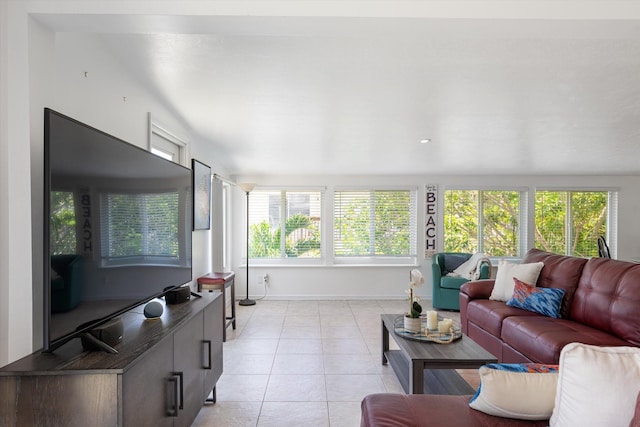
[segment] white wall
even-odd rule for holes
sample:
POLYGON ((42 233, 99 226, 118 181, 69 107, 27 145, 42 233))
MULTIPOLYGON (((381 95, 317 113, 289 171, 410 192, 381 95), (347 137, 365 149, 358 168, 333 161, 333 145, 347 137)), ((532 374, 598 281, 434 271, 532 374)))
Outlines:
MULTIPOLYGON (((397 185, 410 185, 419 187, 418 206, 418 265, 425 278, 425 286, 417 292, 424 298, 431 298, 431 260, 424 257, 425 184, 438 184, 439 199, 438 208, 438 250, 442 249, 443 192, 447 186, 475 186, 479 188, 501 188, 510 187, 527 188, 531 198, 536 188, 596 188, 619 189, 617 258, 627 260, 640 258, 640 223, 637 219, 637 213, 640 208, 640 176, 466 176, 462 175, 436 176, 426 174, 417 176, 238 176, 238 182, 255 182, 263 186, 287 187, 306 186, 326 186, 330 192, 335 186, 356 185, 388 186, 397 185)), ((266 289, 266 299, 330 299, 351 298, 358 299, 405 298, 404 290, 408 282, 409 266, 376 267, 353 267, 341 265, 305 266, 288 267, 249 265, 249 292, 252 299, 265 296, 265 287, 260 283, 264 274, 268 274, 270 279, 266 289)), ((237 214, 232 235, 236 236, 233 254, 233 264, 237 277, 237 298, 244 298, 246 291, 246 267, 244 263, 244 227, 243 218, 245 195, 238 189, 234 194, 233 209, 237 214)), ((528 228, 530 247, 533 241, 533 225, 528 228)), ((329 213, 325 210, 325 220, 329 213)))
MULTIPOLYGON (((38 328, 41 323, 36 313, 41 299, 41 278, 37 266, 42 264, 39 233, 42 229, 41 172, 37 166, 41 161, 42 108, 46 105, 131 142, 143 145, 146 140, 146 113, 152 111, 162 122, 181 127, 179 120, 138 82, 128 77, 92 36, 71 41, 64 34, 58 38, 30 21, 28 13, 155 13, 178 14, 190 12, 246 16, 257 15, 341 14, 346 13, 338 3, 291 4, 284 2, 268 2, 270 7, 261 2, 196 2, 187 7, 180 1, 153 2, 139 1, 122 2, 50 0, 2 0, 0 4, 0 366, 30 352, 39 343, 38 328), (46 62, 53 55, 56 59, 55 66, 46 62)), ((619 237, 618 254, 621 259, 640 255, 640 226, 636 220, 640 205, 638 177, 444 177, 425 177, 257 177, 249 179, 264 185, 332 185, 337 183, 385 184, 399 182, 418 185, 430 183, 455 185, 472 181, 490 185, 513 181, 519 185, 608 185, 620 187, 619 237)), ((402 297, 408 268, 390 268, 322 267, 318 268, 263 269, 271 276, 269 297, 402 297)), ((219 260, 219 253, 208 248, 209 231, 194 232, 194 277, 210 270, 211 260, 219 260)), ((234 238, 233 265, 238 276, 238 295, 242 296, 241 244, 243 224, 241 214, 232 217, 234 238)), ((216 162, 215 149, 202 141, 192 140, 191 155, 213 166, 215 172, 227 175, 216 162)), ((237 191, 232 211, 242 213, 243 194, 237 191)), ((398 5, 388 1, 380 15, 393 14, 398 5)), ((349 11, 356 16, 367 12, 355 1, 349 11)), ((594 17, 612 11, 609 7, 593 8, 594 17)), ((402 5, 407 16, 414 16, 411 4, 402 5)), ((439 14, 432 8, 422 8, 422 15, 439 14)), ((422 271, 429 277, 426 263, 421 261, 422 271)), ((218 225, 219 215, 213 221, 214 231, 218 225)), ((262 272, 254 268, 255 277, 261 277, 262 272)))
MULTIPOLYGON (((43 170, 44 153, 42 147, 44 135, 43 126, 38 126, 42 121, 43 113, 42 106, 51 104, 55 99, 55 86, 51 83, 56 80, 55 75, 55 50, 55 42, 53 34, 41 25, 30 18, 29 23, 29 70, 30 116, 32 121, 30 139, 31 191, 31 206, 42 206, 44 181, 43 170)), ((37 348, 42 345, 43 313, 43 292, 39 289, 43 280, 43 256, 33 256, 31 260, 32 264, 32 281, 34 290, 32 299, 33 323, 33 347, 37 348)), ((32 239, 31 244, 33 254, 43 254, 43 209, 32 209, 32 239)))
MULTIPOLYGON (((98 36, 86 34, 53 33, 28 16, 21 2, 2 2, 0 7, 2 39, 0 46, 1 71, 0 130, 0 295, 0 366, 42 347, 42 291, 43 169, 43 108, 49 107, 136 145, 148 148, 148 112, 177 134, 187 136, 192 156, 213 166, 213 172, 225 175, 225 170, 216 164, 215 147, 198 140, 189 131, 155 95, 126 73, 118 62, 104 49, 98 36)), ((193 235, 193 278, 208 272, 212 269, 211 231, 195 231, 193 235)))
POLYGON ((28 51, 28 33, 23 2, 1 2, 0 41, 0 131, 0 365, 31 351, 32 331, 31 307, 32 301, 31 280, 31 228, 29 127, 28 51))

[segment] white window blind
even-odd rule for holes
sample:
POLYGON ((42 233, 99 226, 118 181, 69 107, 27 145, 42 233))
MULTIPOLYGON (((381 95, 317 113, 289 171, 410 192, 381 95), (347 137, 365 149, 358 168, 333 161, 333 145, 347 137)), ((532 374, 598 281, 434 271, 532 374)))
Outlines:
POLYGON ((134 193, 128 194, 102 193, 100 210, 101 220, 101 248, 103 265, 144 264, 171 264, 178 260, 179 252, 178 242, 179 220, 177 216, 179 200, 179 195, 176 191, 165 193, 134 193))
POLYGON ((362 190, 350 191, 346 190, 334 192, 334 254, 336 258, 345 257, 394 258, 392 257, 416 258, 417 250, 417 203, 415 190, 362 190))

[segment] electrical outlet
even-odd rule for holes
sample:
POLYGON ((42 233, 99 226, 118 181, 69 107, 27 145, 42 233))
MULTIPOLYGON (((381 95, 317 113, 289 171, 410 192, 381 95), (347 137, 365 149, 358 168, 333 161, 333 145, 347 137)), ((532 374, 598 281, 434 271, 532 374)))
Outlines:
POLYGON ((265 273, 262 278, 264 284, 267 285, 269 284, 269 275, 265 273))

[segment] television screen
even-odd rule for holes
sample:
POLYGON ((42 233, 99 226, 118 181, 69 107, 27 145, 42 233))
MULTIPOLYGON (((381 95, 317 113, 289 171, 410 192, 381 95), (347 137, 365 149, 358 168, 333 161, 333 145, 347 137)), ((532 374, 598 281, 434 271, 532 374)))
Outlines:
POLYGON ((162 295, 165 288, 179 286, 191 281, 192 184, 190 170, 52 110, 45 108, 45 150, 44 245, 45 259, 44 278, 45 300, 44 351, 50 351, 87 331, 136 306, 162 295))

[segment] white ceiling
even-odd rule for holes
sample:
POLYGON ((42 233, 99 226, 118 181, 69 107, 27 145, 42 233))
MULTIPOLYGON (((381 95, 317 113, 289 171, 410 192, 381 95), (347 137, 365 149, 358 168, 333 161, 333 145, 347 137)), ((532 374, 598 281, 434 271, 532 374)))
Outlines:
POLYGON ((192 138, 213 143, 231 174, 636 174, 640 173, 640 20, 458 19, 411 18, 164 16, 50 14, 37 17, 56 31, 99 32, 109 50, 141 81, 162 98, 191 128, 192 138), (418 143, 423 137, 432 139, 427 145, 418 143))

